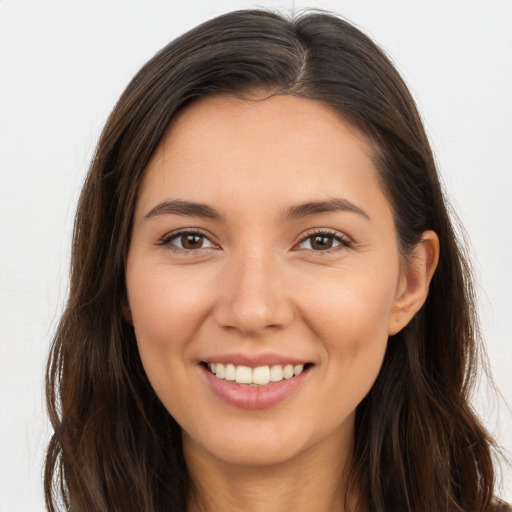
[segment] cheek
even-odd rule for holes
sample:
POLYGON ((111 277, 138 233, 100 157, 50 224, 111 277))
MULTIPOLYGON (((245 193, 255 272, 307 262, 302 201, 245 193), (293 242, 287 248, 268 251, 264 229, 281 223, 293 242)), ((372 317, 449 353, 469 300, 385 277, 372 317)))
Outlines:
POLYGON ((325 376, 327 386, 331 389, 330 397, 336 397, 336 403, 343 404, 343 413, 356 407, 371 388, 380 370, 387 345, 389 318, 393 307, 398 273, 377 271, 363 277, 355 268, 336 279, 329 279, 329 286, 320 286, 322 282, 317 282, 318 286, 310 287, 308 295, 304 294, 304 305, 303 314, 315 336, 321 343, 321 347, 328 370, 325 376))
POLYGON ((181 417, 191 407, 186 398, 194 391, 190 388, 191 376, 191 366, 183 363, 190 360, 190 340, 199 321, 198 298, 192 289, 179 279, 173 280, 172 284, 162 276, 152 273, 150 278, 139 281, 136 278, 128 281, 129 298, 137 344, 143 367, 154 391, 167 410, 176 417, 181 417))
POLYGON ((127 278, 128 296, 134 325, 137 337, 141 342, 155 344, 164 348, 174 344, 180 344, 187 340, 191 333, 197 326, 207 311, 210 298, 207 291, 207 287, 200 285, 201 281, 200 275, 193 278, 182 272, 170 272, 165 267, 160 271, 154 268, 147 272, 127 272, 127 278))
POLYGON ((323 418, 323 429, 336 429, 347 422, 370 391, 379 374, 387 345, 387 337, 384 331, 368 330, 365 325, 340 321, 336 326, 323 336, 323 348, 325 352, 325 357, 321 375, 322 393, 316 393, 314 401, 317 415, 323 418))
POLYGON ((303 294, 303 315, 314 328, 321 333, 320 338, 336 340, 336 345, 341 344, 348 349, 356 350, 375 339, 387 339, 388 325, 394 302, 397 278, 387 273, 372 272, 358 273, 354 268, 334 278, 329 279, 324 282, 317 281, 315 286, 311 286, 303 294))
POLYGON ((145 371, 156 393, 165 404, 170 406, 169 401, 174 401, 177 394, 172 392, 173 387, 187 380, 187 373, 191 368, 182 362, 190 359, 190 341, 202 323, 208 309, 209 297, 206 289, 184 272, 169 272, 169 268, 159 268, 154 266, 147 272, 140 268, 127 266, 127 286, 130 309, 140 355, 145 371))

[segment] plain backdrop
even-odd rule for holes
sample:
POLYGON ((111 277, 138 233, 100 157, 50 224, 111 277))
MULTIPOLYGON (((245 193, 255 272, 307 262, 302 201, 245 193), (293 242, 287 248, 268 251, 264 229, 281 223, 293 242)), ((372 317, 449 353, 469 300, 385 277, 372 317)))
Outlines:
MULTIPOLYGON (((288 11, 311 7, 333 10, 357 24, 384 47, 406 79, 418 103, 433 144, 442 177, 454 209, 465 226, 478 280, 482 321, 494 379, 510 405, 512 401, 512 0, 369 1, 261 1, 257 3, 240 0, 135 1, 131 0, 48 1, 0 0, 0 512, 42 512, 41 470, 43 455, 50 431, 44 411, 43 380, 45 357, 67 293, 70 237, 74 211, 80 188, 103 123, 123 88, 141 65, 171 39, 202 21, 228 10, 260 6, 288 11)), ((474 403, 487 425, 506 449, 512 450, 512 416, 504 401, 491 399, 485 385, 474 403)), ((505 468, 501 495, 512 501, 511 471, 505 468)))

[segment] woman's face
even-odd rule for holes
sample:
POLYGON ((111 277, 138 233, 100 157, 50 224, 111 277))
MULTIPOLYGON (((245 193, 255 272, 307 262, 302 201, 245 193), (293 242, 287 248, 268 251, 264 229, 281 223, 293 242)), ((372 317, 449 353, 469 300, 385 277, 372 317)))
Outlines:
POLYGON ((352 446, 354 411, 376 380, 390 335, 407 323, 401 302, 407 291, 407 280, 401 271, 391 208, 379 185, 370 150, 360 135, 322 103, 289 96, 277 96, 261 101, 245 101, 219 96, 200 100, 185 109, 173 123, 148 166, 138 198, 126 272, 129 305, 144 368, 157 395, 183 429, 187 452, 201 453, 234 464, 271 464, 286 461, 317 448, 352 446))

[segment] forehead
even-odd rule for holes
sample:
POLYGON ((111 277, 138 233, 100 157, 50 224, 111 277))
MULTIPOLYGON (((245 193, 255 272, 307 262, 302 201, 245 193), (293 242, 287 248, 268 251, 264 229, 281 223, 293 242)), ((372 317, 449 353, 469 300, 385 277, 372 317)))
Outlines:
POLYGON ((139 205, 144 208, 150 202, 164 199, 170 195, 184 199, 234 205, 238 197, 246 205, 251 204, 251 196, 268 206, 286 202, 287 197, 295 202, 314 199, 322 200, 332 196, 349 194, 354 201, 362 201, 370 193, 381 192, 372 158, 371 149, 363 135, 322 102, 291 96, 273 96, 268 98, 240 99, 220 95, 200 99, 183 110, 173 121, 147 167, 139 196, 139 205))

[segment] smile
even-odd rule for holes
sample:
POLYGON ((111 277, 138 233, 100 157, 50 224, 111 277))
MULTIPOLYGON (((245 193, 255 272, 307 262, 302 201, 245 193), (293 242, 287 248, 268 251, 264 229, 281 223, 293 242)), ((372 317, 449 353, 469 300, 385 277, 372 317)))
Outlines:
POLYGON ((207 386, 218 398, 232 406, 239 408, 252 410, 259 409, 264 409, 278 404, 297 392, 309 378, 315 365, 311 363, 287 364, 275 364, 263 365, 260 361, 258 366, 250 366, 233 362, 209 362, 203 361, 198 367, 205 379, 207 386))
POLYGON ((301 374, 304 369, 304 365, 294 365, 290 364, 284 365, 260 366, 253 368, 242 365, 236 365, 229 363, 225 364, 221 363, 207 363, 207 367, 211 373, 219 379, 236 382, 238 384, 262 386, 290 379, 301 374))

